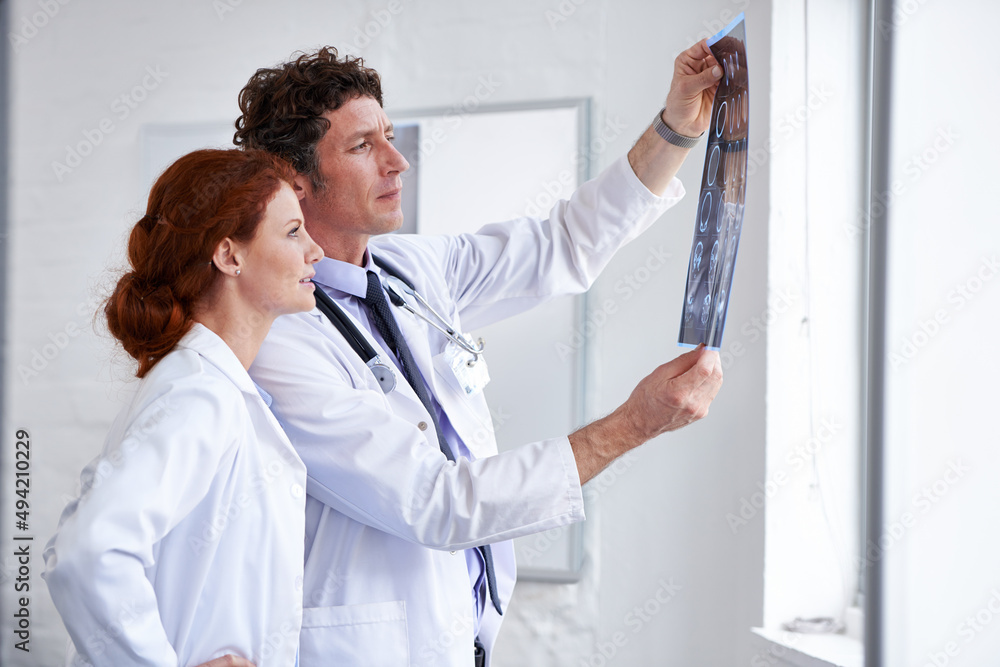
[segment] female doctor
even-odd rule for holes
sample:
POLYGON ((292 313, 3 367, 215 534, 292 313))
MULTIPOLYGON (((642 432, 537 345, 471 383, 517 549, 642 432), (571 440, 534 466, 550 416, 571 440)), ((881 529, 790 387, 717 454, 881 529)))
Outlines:
POLYGON ((137 362, 140 384, 112 427, 101 455, 82 471, 81 495, 64 510, 57 532, 46 547, 44 577, 74 645, 71 664, 191 667, 198 665, 295 666, 301 615, 306 470, 268 408, 269 399, 246 373, 276 316, 313 309, 312 265, 323 255, 306 231, 288 165, 260 151, 202 150, 182 157, 164 172, 150 192, 147 212, 132 230, 127 247, 131 270, 120 279, 104 310, 110 331, 137 362))

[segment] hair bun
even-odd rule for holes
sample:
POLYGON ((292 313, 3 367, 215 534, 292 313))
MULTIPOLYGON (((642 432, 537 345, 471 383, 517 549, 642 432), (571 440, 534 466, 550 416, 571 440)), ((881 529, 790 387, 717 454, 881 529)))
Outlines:
POLYGON ((114 292, 104 307, 110 333, 120 340, 126 352, 139 362, 138 376, 143 376, 156 361, 172 349, 187 332, 193 323, 187 316, 182 303, 177 299, 169 285, 165 284, 154 285, 148 278, 133 271, 126 274, 120 279, 114 292))

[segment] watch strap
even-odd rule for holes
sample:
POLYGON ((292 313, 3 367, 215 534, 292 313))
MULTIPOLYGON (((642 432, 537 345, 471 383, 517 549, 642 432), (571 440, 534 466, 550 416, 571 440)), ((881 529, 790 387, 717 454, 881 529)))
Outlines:
POLYGON ((667 142, 682 148, 693 148, 699 141, 703 133, 697 137, 688 137, 675 132, 661 119, 665 108, 656 114, 653 125, 656 132, 667 142))

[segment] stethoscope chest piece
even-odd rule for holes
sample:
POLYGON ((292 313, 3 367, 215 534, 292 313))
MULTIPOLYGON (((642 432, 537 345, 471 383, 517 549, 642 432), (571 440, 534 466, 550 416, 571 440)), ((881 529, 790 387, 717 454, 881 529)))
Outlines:
POLYGON ((380 357, 375 357, 366 364, 370 369, 373 375, 377 381, 383 393, 388 394, 396 387, 396 378, 395 374, 389 366, 381 362, 380 357))

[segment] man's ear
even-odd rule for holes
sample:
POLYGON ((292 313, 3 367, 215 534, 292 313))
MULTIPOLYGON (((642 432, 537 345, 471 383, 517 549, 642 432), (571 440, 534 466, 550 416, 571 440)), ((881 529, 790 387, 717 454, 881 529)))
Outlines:
POLYGON ((312 184, 309 178, 301 174, 296 174, 293 179, 293 189, 300 202, 304 200, 307 196, 311 196, 312 192, 312 184))
POLYGON ((227 237, 218 244, 212 257, 212 262, 221 273, 231 276, 237 276, 242 269, 243 259, 240 249, 236 243, 231 239, 227 237))

